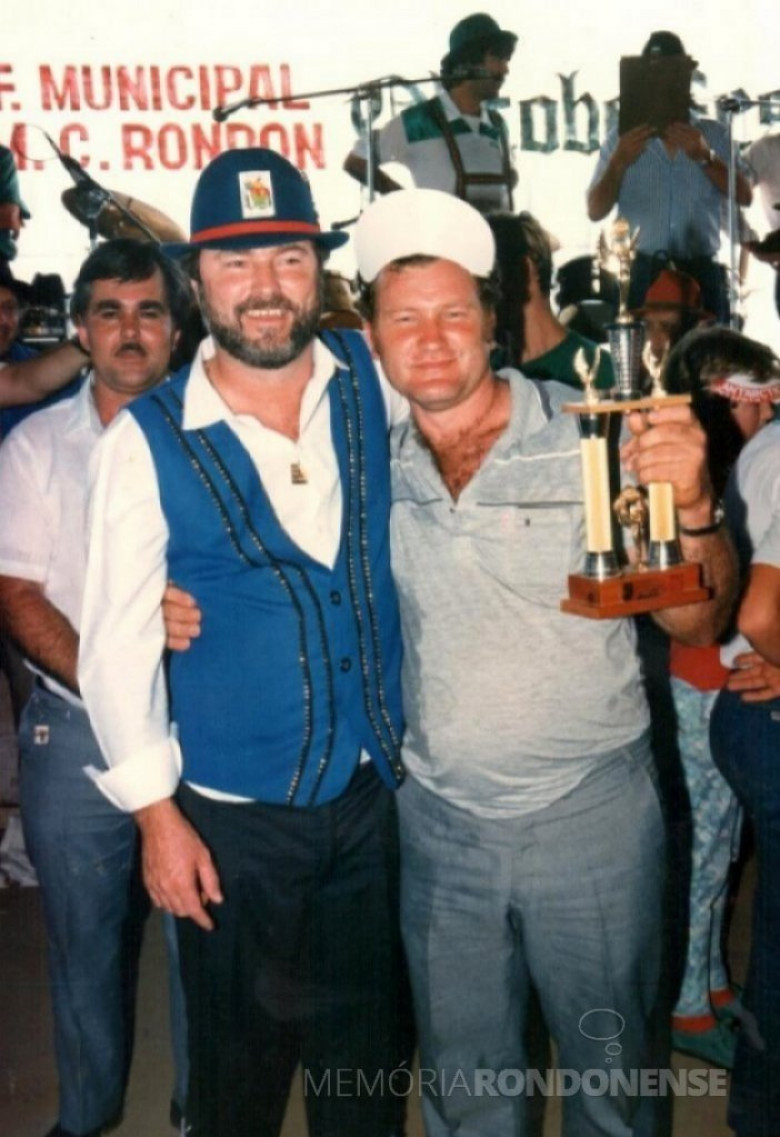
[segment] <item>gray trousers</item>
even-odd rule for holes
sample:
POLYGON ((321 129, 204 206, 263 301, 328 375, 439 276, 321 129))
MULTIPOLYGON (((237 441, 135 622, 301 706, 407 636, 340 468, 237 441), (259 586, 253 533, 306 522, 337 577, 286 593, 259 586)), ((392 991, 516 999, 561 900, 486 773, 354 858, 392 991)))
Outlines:
POLYGON ((485 820, 450 805, 409 778, 399 793, 402 866, 402 927, 412 983, 419 1036, 423 1109, 428 1137, 525 1137, 529 1074, 524 1047, 526 1006, 531 982, 537 988, 547 1025, 558 1049, 558 1067, 576 1080, 586 1071, 594 1071, 588 1089, 563 1097, 564 1137, 624 1137, 655 1132, 654 1100, 604 1087, 611 1071, 637 1071, 660 1066, 650 1044, 658 998, 665 861, 663 822, 646 738, 607 756, 574 790, 546 809, 508 820, 485 820))

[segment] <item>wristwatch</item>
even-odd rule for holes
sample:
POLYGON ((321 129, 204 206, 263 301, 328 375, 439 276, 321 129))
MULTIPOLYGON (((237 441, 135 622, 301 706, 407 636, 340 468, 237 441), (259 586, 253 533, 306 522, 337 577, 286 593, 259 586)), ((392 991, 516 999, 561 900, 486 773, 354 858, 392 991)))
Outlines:
POLYGON ((713 520, 708 525, 694 528, 686 527, 680 524, 679 529, 680 534, 690 537, 700 537, 712 535, 718 532, 724 523, 725 519, 725 512, 721 501, 716 501, 713 507, 713 520))
POLYGON ((699 160, 697 163, 702 169, 714 164, 717 158, 717 154, 712 148, 708 148, 706 157, 699 160))

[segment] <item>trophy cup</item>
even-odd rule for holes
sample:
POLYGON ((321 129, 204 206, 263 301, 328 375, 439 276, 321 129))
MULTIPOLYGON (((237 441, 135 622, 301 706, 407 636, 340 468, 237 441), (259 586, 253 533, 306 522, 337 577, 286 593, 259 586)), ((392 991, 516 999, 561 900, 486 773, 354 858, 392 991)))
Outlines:
POLYGON ((613 227, 607 253, 616 262, 621 304, 616 322, 607 328, 618 382, 610 398, 600 398, 595 383, 599 360, 599 348, 590 363, 581 348, 573 363, 584 388, 583 402, 565 404, 562 410, 578 415, 585 510, 585 561, 582 573, 568 575, 568 597, 561 601, 562 611, 596 619, 615 618, 703 601, 709 598, 712 592, 701 584, 701 568, 697 563, 683 561, 677 534, 672 484, 655 482, 647 487, 628 486, 617 497, 613 511, 609 471, 610 422, 613 415, 665 405, 689 404, 690 395, 668 395, 663 388, 664 358, 658 361, 648 349, 643 352, 644 329, 641 322, 633 320, 627 308, 628 284, 636 234, 632 235, 626 222, 619 218, 613 227), (613 516, 631 530, 636 561, 630 565, 622 564, 615 547, 613 516), (651 394, 642 398, 639 385, 642 362, 653 379, 651 394))

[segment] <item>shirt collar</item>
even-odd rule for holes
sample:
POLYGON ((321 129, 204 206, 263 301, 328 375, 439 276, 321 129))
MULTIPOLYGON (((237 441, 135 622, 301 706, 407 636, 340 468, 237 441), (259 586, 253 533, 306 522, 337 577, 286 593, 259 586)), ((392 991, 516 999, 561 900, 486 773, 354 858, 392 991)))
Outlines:
MULTIPOLYGON (((184 404, 182 424, 185 430, 199 430, 221 421, 229 424, 243 417, 234 413, 210 381, 206 372, 206 364, 215 354, 215 345, 212 337, 208 337, 201 342, 192 364, 184 395, 184 404)), ((337 366, 335 357, 320 339, 316 338, 314 342, 314 354, 312 375, 305 390, 301 410, 300 428, 302 432, 320 403, 337 366)))
POLYGON ((102 434, 103 430, 94 400, 92 392, 94 380, 94 372, 90 371, 78 390, 69 400, 69 410, 65 424, 65 431, 69 433, 81 430, 87 430, 96 435, 102 434))
MULTIPOLYGON (((478 116, 465 115, 457 106, 447 91, 443 90, 439 94, 440 101, 444 109, 447 120, 451 122, 460 119, 465 121, 469 118, 473 118, 478 116)), ((481 103, 479 116, 480 124, 490 126, 491 124, 488 109, 486 103, 481 103)))

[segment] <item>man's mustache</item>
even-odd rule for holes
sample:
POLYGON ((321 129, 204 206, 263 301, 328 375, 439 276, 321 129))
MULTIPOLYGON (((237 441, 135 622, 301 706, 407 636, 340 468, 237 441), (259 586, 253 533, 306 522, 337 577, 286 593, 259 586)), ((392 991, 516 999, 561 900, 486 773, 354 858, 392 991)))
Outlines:
POLYGON ((120 346, 115 353, 118 357, 127 353, 133 353, 145 357, 147 354, 146 350, 140 342, 130 341, 120 346))

